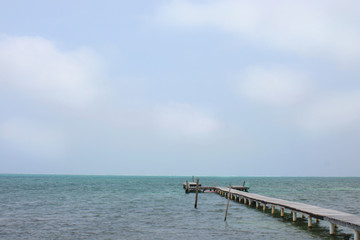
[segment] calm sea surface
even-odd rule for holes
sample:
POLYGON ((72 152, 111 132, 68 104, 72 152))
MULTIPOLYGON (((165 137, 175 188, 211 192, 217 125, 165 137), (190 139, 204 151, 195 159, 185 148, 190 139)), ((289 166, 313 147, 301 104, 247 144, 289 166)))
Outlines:
MULTIPOLYGON (((292 223, 289 216, 283 219, 231 201, 227 221, 223 221, 227 200, 214 193, 199 194, 198 209, 193 208, 195 194, 185 194, 181 184, 191 177, 140 177, 118 176, 69 176, 47 175, 0 175, 0 239, 161 239, 325 239, 348 239, 353 231, 340 227, 335 238, 328 235, 328 225, 326 221, 315 224, 312 230, 307 229, 306 221, 299 219, 297 223, 292 223)), ((290 200, 301 202, 360 215, 360 178, 339 178, 235 177, 224 178, 216 177, 201 177, 200 182, 204 185, 213 185, 215 180, 218 186, 241 185, 244 180, 251 187, 250 192, 290 200)))

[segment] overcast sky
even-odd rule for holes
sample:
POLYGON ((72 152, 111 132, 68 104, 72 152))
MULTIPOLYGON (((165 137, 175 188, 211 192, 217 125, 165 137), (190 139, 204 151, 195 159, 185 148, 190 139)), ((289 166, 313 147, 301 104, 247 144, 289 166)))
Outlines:
POLYGON ((80 1, 15 0, 1 2, 0 16, 0 173, 168 175, 277 176, 360 176, 360 2, 355 0, 249 1, 234 0, 204 1, 141 0, 123 1, 80 1))

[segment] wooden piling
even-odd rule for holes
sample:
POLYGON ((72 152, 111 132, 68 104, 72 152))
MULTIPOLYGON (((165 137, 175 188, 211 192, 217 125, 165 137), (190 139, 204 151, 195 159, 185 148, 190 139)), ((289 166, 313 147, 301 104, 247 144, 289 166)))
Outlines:
POLYGON ((312 228, 312 219, 310 215, 308 215, 308 227, 311 228, 312 228))
POLYGON ((194 208, 197 208, 198 194, 199 190, 198 192, 199 188, 198 190, 199 180, 199 178, 197 178, 196 187, 196 192, 195 203, 194 208))
POLYGON ((280 209, 280 213, 281 217, 284 217, 284 208, 282 206, 280 209))
POLYGON ((359 240, 359 231, 355 230, 354 231, 354 240, 359 240))
POLYGON ((335 224, 334 224, 330 222, 330 230, 329 228, 330 235, 334 235, 335 233, 335 224))
POLYGON ((231 186, 230 184, 229 189, 228 200, 225 214, 224 221, 226 221, 228 210, 230 200, 231 186))
POLYGON ((292 211, 292 216, 293 222, 296 222, 297 220, 297 216, 295 211, 292 211))
POLYGON ((273 215, 275 212, 275 206, 272 206, 271 209, 272 209, 271 212, 273 215))

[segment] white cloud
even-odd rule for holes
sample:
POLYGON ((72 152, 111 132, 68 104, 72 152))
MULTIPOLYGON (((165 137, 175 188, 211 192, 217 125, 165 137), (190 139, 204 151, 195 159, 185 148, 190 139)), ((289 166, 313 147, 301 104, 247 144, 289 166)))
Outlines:
POLYGON ((304 100, 309 90, 309 82, 306 76, 290 69, 280 66, 265 67, 261 66, 254 66, 247 69, 239 81, 239 89, 241 94, 248 99, 262 104, 280 106, 285 106, 294 104, 304 100))
POLYGON ((251 1, 239 0, 213 0, 211 1, 175 1, 167 2, 159 11, 159 20, 165 24, 189 27, 211 26, 222 30, 241 35, 251 41, 255 41, 287 51, 291 51, 297 54, 329 58, 338 63, 359 66, 360 54, 360 26, 360 16, 357 11, 360 7, 360 2, 352 0, 342 1, 329 1, 325 0, 315 1, 308 0, 300 1, 269 1, 255 0, 251 1))
POLYGON ((23 119, 13 119, 8 121, 4 122, 0 125, 0 140, 4 141, 18 151, 28 154, 33 154, 37 156, 47 156, 51 155, 60 154, 64 150, 65 144, 65 139, 63 134, 59 131, 34 122, 23 119))
POLYGON ((299 117, 299 123, 303 128, 312 132, 320 133, 323 132, 336 132, 346 130, 352 130, 360 132, 360 91, 354 91, 352 92, 347 92, 339 94, 334 94, 330 96, 326 96, 318 99, 310 106, 305 107, 301 113, 299 117))
POLYGON ((177 103, 172 103, 165 106, 160 107, 156 109, 153 114, 155 128, 159 129, 161 132, 172 135, 181 136, 189 136, 193 137, 202 136, 206 136, 214 132, 219 129, 220 125, 216 119, 201 111, 189 105, 177 103))
POLYGON ((69 52, 62 51, 56 48, 52 42, 43 38, 35 37, 16 37, 2 36, 0 39, 0 86, 7 87, 18 90, 30 95, 62 104, 79 107, 87 105, 99 94, 99 90, 97 86, 97 79, 99 76, 99 65, 93 53, 86 49, 80 49, 69 52))

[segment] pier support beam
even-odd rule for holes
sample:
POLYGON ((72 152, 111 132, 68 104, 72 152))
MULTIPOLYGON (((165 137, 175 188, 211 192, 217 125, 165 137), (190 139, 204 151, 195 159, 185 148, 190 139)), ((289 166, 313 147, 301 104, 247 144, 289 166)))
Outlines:
POLYGON ((272 206, 271 209, 271 213, 274 214, 275 212, 275 206, 272 206))
POLYGON ((256 202, 256 208, 258 209, 260 204, 258 203, 260 202, 256 202))
POLYGON ((280 213, 281 217, 284 217, 284 208, 281 207, 280 209, 280 213))
POLYGON ((296 222, 297 220, 297 216, 295 211, 292 211, 292 216, 293 222, 296 222))
POLYGON ((195 201, 194 208, 197 208, 198 196, 199 190, 198 186, 199 188, 199 178, 197 178, 196 187, 196 192, 195 201))
POLYGON ((263 203, 263 212, 267 211, 266 210, 266 205, 267 204, 263 203))
POLYGON ((330 224, 330 235, 334 235, 335 233, 335 224, 331 223, 330 224))
POLYGON ((310 215, 308 215, 308 227, 311 228, 312 228, 312 219, 310 215))
POLYGON ((252 202, 254 201, 250 200, 249 201, 249 207, 253 206, 252 205, 252 202))
POLYGON ((231 192, 231 185, 229 185, 228 200, 225 214, 224 221, 226 221, 228 210, 230 198, 231 192))
POLYGON ((359 231, 355 230, 354 231, 354 240, 359 240, 359 231))

